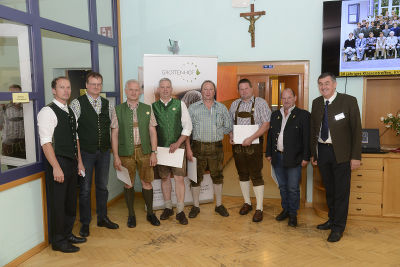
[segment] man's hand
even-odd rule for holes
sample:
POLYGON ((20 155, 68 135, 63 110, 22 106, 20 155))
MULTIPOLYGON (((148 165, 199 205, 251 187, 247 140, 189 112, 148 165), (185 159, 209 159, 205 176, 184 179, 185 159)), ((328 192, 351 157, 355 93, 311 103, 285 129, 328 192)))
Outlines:
POLYGON ((265 158, 269 161, 273 160, 272 159, 272 157, 271 158, 270 156, 265 158))
POLYGON ((174 143, 170 145, 169 153, 174 153, 179 147, 180 146, 176 143, 174 143))
POLYGON ((351 167, 351 170, 354 170, 360 167, 361 163, 361 162, 360 160, 356 160, 352 159, 350 163, 351 167))
POLYGON ((314 160, 314 157, 311 157, 311 160, 310 158, 312 165, 317 166, 317 160, 314 160))
POLYGON ((54 179, 56 182, 63 183, 64 181, 64 174, 61 168, 59 167, 55 168, 53 168, 53 173, 54 179))
POLYGON ((153 167, 157 165, 157 157, 155 153, 151 153, 150 158, 150 166, 151 166, 153 167))
POLYGON ((115 169, 119 171, 122 171, 121 167, 122 165, 121 166, 121 161, 119 157, 117 156, 118 157, 114 157, 114 161, 113 164, 115 169))
POLYGON ((308 161, 302 160, 301 166, 303 167, 308 166, 306 165, 310 162, 308 161))
POLYGON ((250 146, 251 145, 253 140, 249 137, 249 138, 244 139, 243 144, 242 142, 242 146, 250 146))
POLYGON ((82 176, 82 172, 85 173, 85 168, 82 161, 80 159, 78 162, 78 175, 82 176))
POLYGON ((193 160, 193 153, 191 149, 187 149, 186 152, 186 156, 188 160, 192 162, 193 160))

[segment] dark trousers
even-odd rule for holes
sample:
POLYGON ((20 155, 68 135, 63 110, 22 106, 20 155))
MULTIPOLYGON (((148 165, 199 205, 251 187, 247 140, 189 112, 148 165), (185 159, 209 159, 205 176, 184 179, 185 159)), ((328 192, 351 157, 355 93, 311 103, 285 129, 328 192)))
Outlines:
POLYGON ((64 174, 64 182, 61 183, 54 181, 53 170, 52 166, 46 161, 46 172, 45 176, 46 180, 48 207, 49 205, 49 230, 50 242, 54 245, 60 245, 67 242, 67 238, 71 235, 76 216, 77 198, 77 164, 76 160, 60 156, 56 156, 59 164, 64 174))
POLYGON ((345 230, 348 212, 350 189, 350 183, 351 173, 350 162, 337 163, 332 145, 329 145, 318 143, 318 165, 323 182, 325 187, 327 204, 330 212, 328 213, 329 219, 333 224, 332 230, 342 232, 345 230))
POLYGON ((89 225, 91 220, 91 189, 93 173, 93 169, 95 172, 96 201, 96 206, 97 220, 100 221, 106 217, 107 215, 108 188, 107 187, 109 175, 110 153, 108 150, 104 152, 98 151, 95 153, 88 153, 81 150, 81 155, 86 175, 84 178, 80 178, 80 190, 79 197, 80 219, 81 223, 84 224, 89 225))
POLYGON ((301 179, 301 173, 302 167, 300 163, 297 167, 289 168, 283 166, 283 153, 277 152, 278 154, 276 162, 273 166, 279 186, 281 198, 281 205, 284 210, 287 210, 290 215, 297 216, 297 210, 299 209, 300 197, 300 188, 299 184, 301 179))
POLYGON ((260 140, 260 144, 253 144, 249 146, 245 147, 241 145, 233 145, 233 154, 235 162, 236 169, 237 169, 240 181, 247 181, 251 178, 253 186, 257 186, 264 185, 264 181, 261 172, 263 167, 263 163, 262 140, 260 140))

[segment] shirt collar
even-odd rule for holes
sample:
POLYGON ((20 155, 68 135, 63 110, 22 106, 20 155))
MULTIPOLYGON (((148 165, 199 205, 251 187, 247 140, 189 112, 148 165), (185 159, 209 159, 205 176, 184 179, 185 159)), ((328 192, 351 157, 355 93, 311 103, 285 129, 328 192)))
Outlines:
POLYGON ((241 99, 242 102, 249 103, 249 102, 252 103, 255 101, 255 96, 253 95, 248 102, 245 102, 245 101, 241 99))
POLYGON ((337 95, 337 91, 335 89, 335 94, 334 92, 333 96, 328 99, 326 99, 324 97, 324 103, 328 100, 330 105, 335 99, 337 95))
POLYGON ((55 99, 53 99, 53 102, 60 108, 68 112, 68 106, 66 103, 65 105, 61 103, 61 102, 55 99))
MULTIPOLYGON (((199 104, 203 104, 205 106, 203 99, 199 100, 201 101, 197 101, 201 103, 199 104)), ((212 107, 213 106, 217 105, 216 104, 216 101, 214 99, 212 107)))
POLYGON ((172 96, 167 102, 164 102, 160 97, 160 100, 166 107, 168 104, 172 99, 172 96))
POLYGON ((139 103, 139 102, 135 105, 131 104, 127 102, 128 107, 131 109, 136 109, 138 107, 139 103))
MULTIPOLYGON (((289 109, 288 115, 290 115, 292 111, 296 106, 294 105, 290 108, 289 109)), ((281 114, 284 116, 284 108, 283 105, 280 109, 281 114)))
POLYGON ((96 100, 100 100, 101 99, 100 95, 97 99, 94 99, 91 95, 90 96, 87 92, 86 95, 88 98, 90 102, 94 102, 96 100))

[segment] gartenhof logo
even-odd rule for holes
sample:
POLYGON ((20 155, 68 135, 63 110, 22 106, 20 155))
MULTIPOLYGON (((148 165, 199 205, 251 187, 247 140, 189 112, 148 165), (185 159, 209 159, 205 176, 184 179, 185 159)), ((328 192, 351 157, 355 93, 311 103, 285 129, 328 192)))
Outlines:
POLYGON ((193 62, 188 62, 184 63, 179 67, 172 69, 165 69, 161 70, 161 73, 163 77, 174 78, 180 79, 189 83, 191 83, 199 78, 200 73, 201 73, 197 66, 198 65, 193 62))

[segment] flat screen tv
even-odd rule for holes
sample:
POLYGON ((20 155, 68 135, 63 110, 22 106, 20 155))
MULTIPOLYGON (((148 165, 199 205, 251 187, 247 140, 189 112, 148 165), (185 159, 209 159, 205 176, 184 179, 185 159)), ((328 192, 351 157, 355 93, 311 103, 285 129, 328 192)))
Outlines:
POLYGON ((322 59, 322 72, 331 72, 339 76, 357 76, 400 75, 400 29, 399 6, 395 0, 346 0, 344 1, 330 1, 324 2, 323 9, 323 36, 322 59))

